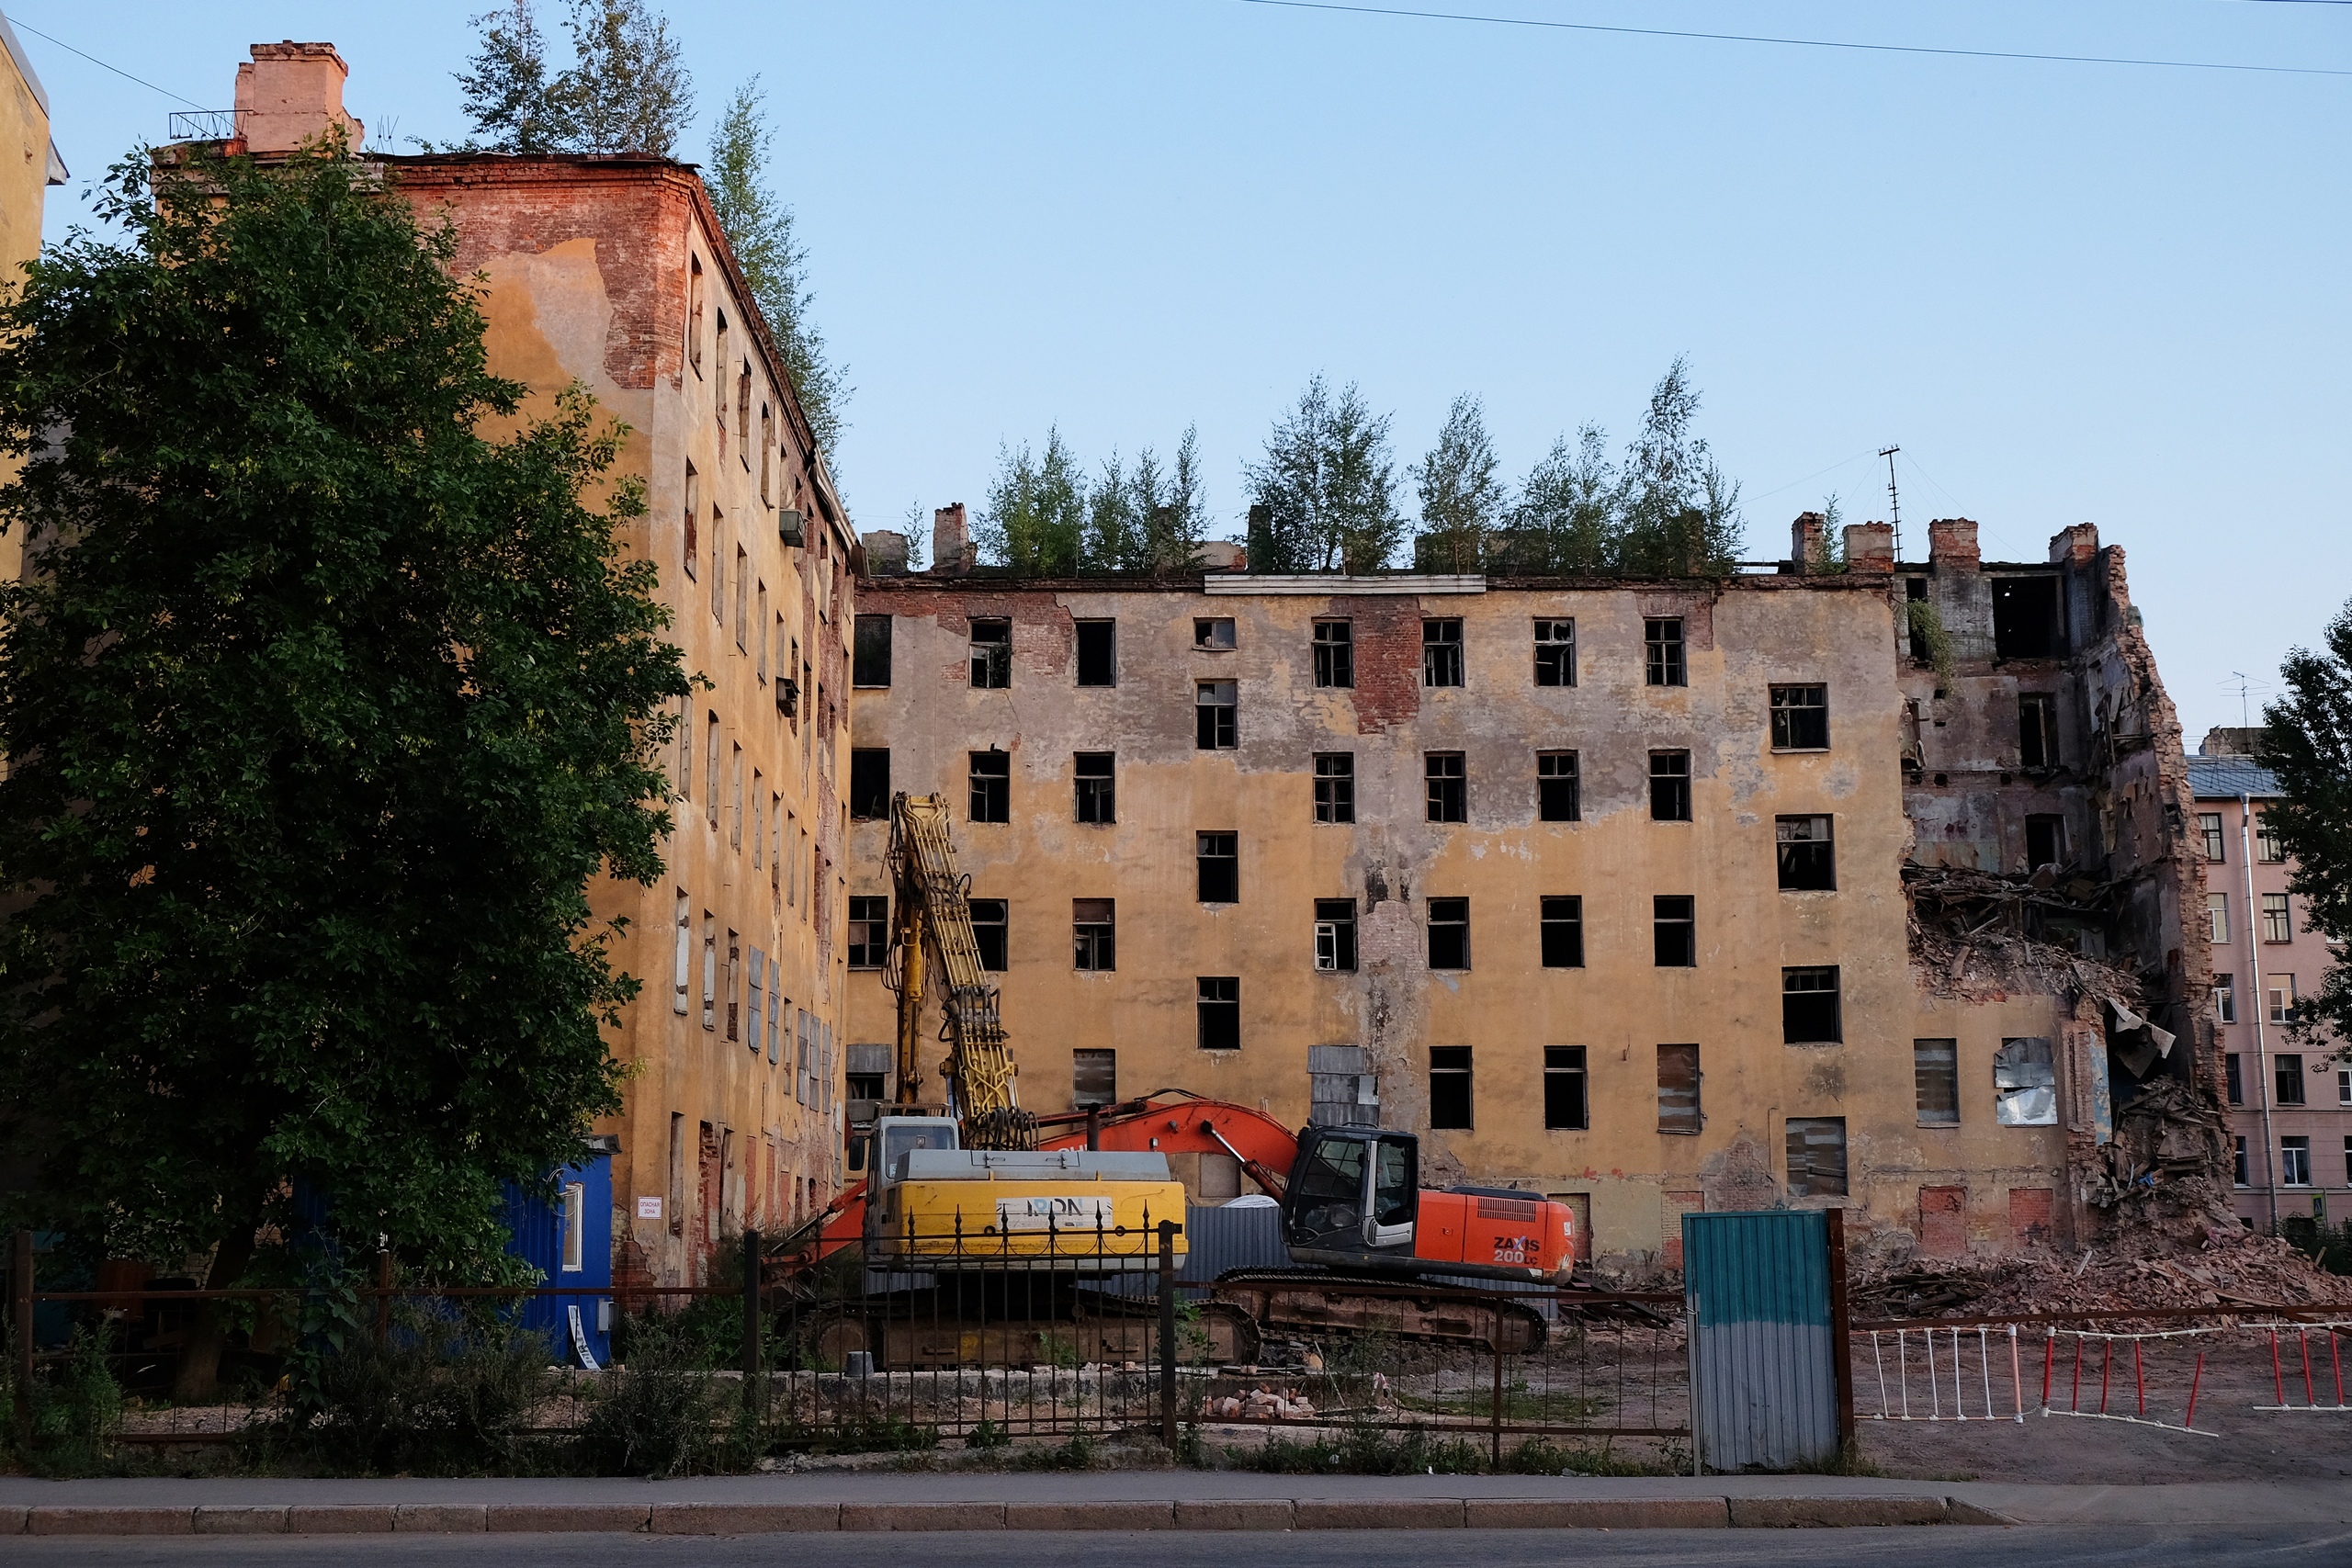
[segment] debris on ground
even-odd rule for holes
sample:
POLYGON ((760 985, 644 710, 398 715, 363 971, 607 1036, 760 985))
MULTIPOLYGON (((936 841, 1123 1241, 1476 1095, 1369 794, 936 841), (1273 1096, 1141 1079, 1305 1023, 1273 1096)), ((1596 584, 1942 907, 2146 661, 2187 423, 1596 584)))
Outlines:
POLYGON ((1264 1384, 1235 1395, 1204 1397, 1199 1411, 1202 1420, 1231 1420, 1260 1421, 1310 1418, 1317 1413, 1314 1404, 1294 1391, 1277 1391, 1264 1384))
POLYGON ((2099 1247, 2072 1258, 2043 1250, 1984 1259, 1917 1260, 1883 1272, 1856 1269, 1848 1289, 1854 1316, 1872 1320, 2104 1311, 2133 1307, 2352 1307, 2352 1278, 2327 1273, 2284 1239, 2244 1230, 2233 1224, 2230 1229, 2209 1231, 2198 1245, 2117 1253, 2099 1247))

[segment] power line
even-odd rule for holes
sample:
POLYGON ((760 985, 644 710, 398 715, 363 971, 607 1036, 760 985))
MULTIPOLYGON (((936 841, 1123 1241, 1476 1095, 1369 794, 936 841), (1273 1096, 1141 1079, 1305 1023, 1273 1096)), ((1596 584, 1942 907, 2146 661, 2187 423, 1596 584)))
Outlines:
POLYGON ((1981 50, 1645 28, 1344 4, 1335 0, 1238 0, 1241 4, 1334 13, 1463 22, 1532 28, 1667 39, 1735 42, 1952 58, 2075 63, 2352 78, 2352 70, 2129 57, 2113 57, 1981 50))
POLYGON ((184 104, 193 109, 200 109, 204 107, 176 93, 138 77, 35 28, 15 16, 9 18, 12 25, 44 39, 111 73, 184 104))

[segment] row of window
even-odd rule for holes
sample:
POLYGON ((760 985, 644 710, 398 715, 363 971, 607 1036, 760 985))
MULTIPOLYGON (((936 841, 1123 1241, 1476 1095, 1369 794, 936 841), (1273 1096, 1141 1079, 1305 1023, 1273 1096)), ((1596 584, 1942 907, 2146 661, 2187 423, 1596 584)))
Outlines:
MULTIPOLYGON (((2292 941, 2293 928, 2290 895, 2282 892, 2259 894, 2262 939, 2265 942, 2284 943, 2292 941)), ((2206 902, 2210 941, 2218 945, 2232 942, 2231 896, 2225 892, 2208 892, 2206 902)))
MULTIPOLYGON (((2305 1059, 2301 1054, 2289 1053, 2272 1055, 2272 1106, 2297 1107, 2312 1103, 2307 1097, 2305 1059)), ((2245 1086, 2241 1055, 2233 1052, 2224 1057, 2227 1103, 2239 1106, 2245 1103, 2245 1086)), ((2352 1069, 2335 1069, 2335 1102, 2338 1107, 2352 1108, 2352 1069)), ((2324 1080, 2326 1070, 2323 1066, 2313 1073, 2324 1080)))
MULTIPOLYGON (((2199 812, 2198 817, 2204 857, 2211 863, 2226 863, 2226 842, 2223 814, 2218 812, 2199 812)), ((2255 848, 2257 861, 2264 863, 2283 863, 2285 857, 2283 846, 2274 828, 2257 817, 2255 829, 2255 848)))
MULTIPOLYGON (((2267 1022, 2290 1026, 2300 1021, 2299 1000, 2296 977, 2290 974, 2273 974, 2265 977, 2263 999, 2267 1022)), ((2213 976, 2213 1013, 2216 1023, 2233 1024, 2238 1021, 2234 974, 2223 973, 2213 976)))
POLYGON ((755 1057, 763 1051, 771 1067, 786 1061, 786 1021, 792 1018, 791 1049, 797 1102, 821 1111, 830 1109, 833 1040, 830 1026, 818 1015, 798 1008, 784 993, 781 960, 753 945, 746 951, 736 930, 725 930, 723 943, 716 914, 702 912, 698 944, 690 895, 681 888, 676 895, 673 1011, 678 1016, 692 1016, 698 968, 701 1028, 728 1042, 746 1043, 755 1057))
MULTIPOLYGON (((2287 1135, 2279 1139, 2278 1183, 2284 1187, 2308 1187, 2314 1186, 2312 1141, 2308 1135, 2287 1135)), ((2247 1136, 2239 1135, 2234 1138, 2233 1182, 2242 1189, 2252 1186, 2247 1136)), ((2352 1187, 2352 1134, 2344 1138, 2345 1184, 2352 1187)))

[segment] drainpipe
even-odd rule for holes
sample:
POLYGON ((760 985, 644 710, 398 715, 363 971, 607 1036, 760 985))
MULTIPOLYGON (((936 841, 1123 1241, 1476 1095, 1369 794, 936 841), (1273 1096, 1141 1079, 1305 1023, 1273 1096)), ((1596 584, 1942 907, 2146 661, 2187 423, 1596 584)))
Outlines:
POLYGON ((2252 870, 2250 795, 2243 791, 2238 797, 2241 807, 2241 857, 2245 892, 2244 915, 2251 971, 2249 976, 2256 1051, 2256 1072, 2262 1123, 2263 1168, 2270 1224, 2275 1234, 2279 1223, 2278 1195, 2275 1168, 2275 1140, 2272 1115, 2272 1078, 2267 1062, 2266 1025, 2267 993, 2261 970, 2256 919, 2258 909, 2252 870))

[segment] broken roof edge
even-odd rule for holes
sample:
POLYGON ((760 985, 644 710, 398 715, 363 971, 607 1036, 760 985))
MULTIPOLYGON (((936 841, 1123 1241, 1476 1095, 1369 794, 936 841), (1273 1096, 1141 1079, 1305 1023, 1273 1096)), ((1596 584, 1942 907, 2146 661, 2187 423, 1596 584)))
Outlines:
POLYGON ((1108 572, 1098 575, 1021 575, 1007 569, 983 567, 963 574, 923 570, 868 575, 860 583, 865 592, 904 588, 940 592, 1071 592, 1200 593, 1209 596, 1338 596, 1477 594, 1490 592, 1602 592, 1617 591, 1708 593, 1729 590, 1774 592, 1854 591, 1883 594, 1888 584, 1886 573, 1845 573, 1811 576, 1757 574, 1727 579, 1713 578, 1436 574, 1402 573, 1359 576, 1313 573, 1256 576, 1219 571, 1159 576, 1144 572, 1108 572))

